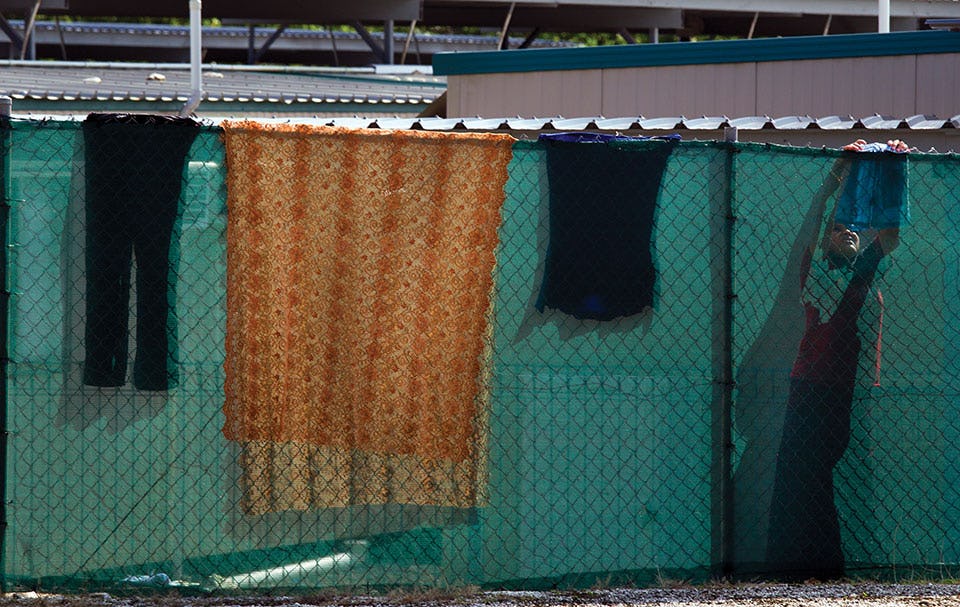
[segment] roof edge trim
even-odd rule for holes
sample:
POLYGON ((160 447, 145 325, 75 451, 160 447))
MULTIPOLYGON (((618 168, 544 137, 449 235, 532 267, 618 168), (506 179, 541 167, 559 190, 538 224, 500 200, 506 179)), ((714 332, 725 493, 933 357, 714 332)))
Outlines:
POLYGON ((840 34, 836 35, 669 43, 547 49, 522 49, 499 51, 453 52, 438 53, 433 56, 433 71, 435 75, 462 75, 492 73, 572 70, 706 64, 782 61, 791 60, 952 53, 960 52, 960 32, 924 30, 878 34, 840 34))

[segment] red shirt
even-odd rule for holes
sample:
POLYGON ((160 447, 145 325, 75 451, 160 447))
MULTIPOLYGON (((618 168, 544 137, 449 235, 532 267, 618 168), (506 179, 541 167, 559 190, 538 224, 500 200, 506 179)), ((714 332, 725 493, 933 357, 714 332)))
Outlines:
MULTIPOLYGON (((812 257, 809 251, 804 255, 801 277, 801 287, 805 319, 805 328, 791 376, 822 384, 853 386, 856 378, 861 346, 858 323, 861 310, 871 292, 871 287, 879 262, 883 255, 879 242, 875 240, 846 268, 834 268, 811 278, 812 257), (836 295, 830 298, 831 286, 836 295), (842 281, 849 281, 843 289, 842 281)), ((882 307, 882 301, 879 292, 873 293, 882 307)), ((879 372, 879 358, 876 359, 876 371, 879 372)), ((879 330, 878 326, 877 352, 879 353, 879 330)))

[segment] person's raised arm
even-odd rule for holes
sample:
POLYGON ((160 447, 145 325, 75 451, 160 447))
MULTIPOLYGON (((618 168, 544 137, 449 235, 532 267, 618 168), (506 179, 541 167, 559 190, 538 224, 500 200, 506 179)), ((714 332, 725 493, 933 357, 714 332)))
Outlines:
MULTIPOLYGON (((849 170, 850 162, 849 158, 839 158, 834 163, 814 195, 795 239, 788 254, 787 260, 776 301, 795 305, 801 300, 801 289, 812 258, 818 243, 828 201, 839 187, 849 170)), ((850 145, 863 145, 867 142, 859 140, 850 145)))
MULTIPOLYGON (((819 239, 828 200, 833 195, 845 178, 850 168, 850 158, 840 158, 835 161, 826 177, 812 198, 811 205, 805 217, 789 255, 788 268, 799 266, 805 252, 812 256, 819 243, 819 239)), ((867 143, 862 139, 846 145, 841 149, 849 151, 858 151, 867 143)))
POLYGON ((899 236, 899 227, 880 229, 877 234, 877 238, 879 242, 884 255, 889 255, 898 246, 900 241, 899 236))

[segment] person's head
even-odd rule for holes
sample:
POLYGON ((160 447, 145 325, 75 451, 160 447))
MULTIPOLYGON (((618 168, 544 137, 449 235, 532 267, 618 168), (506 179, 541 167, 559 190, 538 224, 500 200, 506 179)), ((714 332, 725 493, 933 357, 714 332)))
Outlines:
POLYGON ((851 262, 860 253, 860 238, 858 234, 847 226, 841 223, 834 223, 827 234, 824 240, 824 247, 826 257, 838 265, 843 265, 851 262))

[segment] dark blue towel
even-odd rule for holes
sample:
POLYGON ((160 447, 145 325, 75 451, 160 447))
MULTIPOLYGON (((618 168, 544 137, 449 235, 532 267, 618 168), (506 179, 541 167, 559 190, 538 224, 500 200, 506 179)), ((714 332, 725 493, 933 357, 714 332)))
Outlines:
POLYGON ((907 187, 906 154, 896 152, 884 144, 873 143, 865 146, 861 152, 857 152, 837 203, 835 222, 841 223, 855 231, 899 227, 910 222, 910 212, 907 197, 907 187))
POLYGON ((540 139, 546 147, 550 191, 549 240, 541 289, 536 304, 537 311, 553 308, 581 319, 609 320, 639 313, 654 304, 656 274, 652 252, 652 238, 657 199, 663 174, 677 136, 656 140, 596 134, 566 133, 555 135, 543 135, 540 139))

